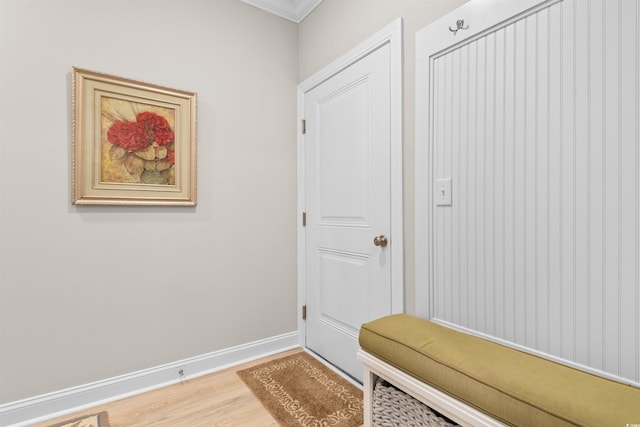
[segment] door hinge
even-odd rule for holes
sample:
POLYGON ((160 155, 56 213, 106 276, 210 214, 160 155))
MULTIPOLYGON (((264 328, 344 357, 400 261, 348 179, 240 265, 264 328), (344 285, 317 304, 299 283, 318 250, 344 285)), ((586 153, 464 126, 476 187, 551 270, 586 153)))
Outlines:
POLYGON ((306 212, 302 212, 302 223, 303 227, 306 226, 306 212))
POLYGON ((302 308, 302 320, 306 320, 307 314, 307 309, 306 305, 303 305, 302 308))
POLYGON ((306 134, 306 121, 307 120, 303 119, 301 121, 301 132, 302 134, 306 134))

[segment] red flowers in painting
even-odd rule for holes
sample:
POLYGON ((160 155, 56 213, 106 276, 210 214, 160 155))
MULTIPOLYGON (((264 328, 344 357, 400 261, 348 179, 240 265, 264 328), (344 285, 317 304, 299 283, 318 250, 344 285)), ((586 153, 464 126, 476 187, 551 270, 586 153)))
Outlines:
MULTIPOLYGON (((112 122, 106 133, 106 137, 110 145, 105 152, 111 165, 116 167, 114 174, 118 176, 116 182, 137 182, 154 185, 175 185, 175 135, 167 119, 161 115, 150 111, 136 113, 135 120, 127 121, 121 120, 112 122)), ((115 116, 115 114, 106 117, 115 116)))
POLYGON ((170 144, 174 141, 174 134, 165 118, 153 112, 141 112, 136 117, 136 122, 122 121, 115 122, 109 129, 107 133, 107 138, 110 143, 117 145, 129 151, 136 151, 141 150, 151 145, 166 146, 170 144))
POLYGON ((115 122, 108 131, 107 136, 108 139, 112 144, 120 146, 130 151, 136 151, 145 148, 148 144, 146 133, 143 127, 142 127, 136 122, 115 122))
POLYGON ((142 112, 137 115, 136 119, 138 124, 143 127, 149 138, 150 143, 156 142, 155 143, 161 146, 169 145, 174 139, 174 133, 171 129, 166 119, 152 112, 142 112))

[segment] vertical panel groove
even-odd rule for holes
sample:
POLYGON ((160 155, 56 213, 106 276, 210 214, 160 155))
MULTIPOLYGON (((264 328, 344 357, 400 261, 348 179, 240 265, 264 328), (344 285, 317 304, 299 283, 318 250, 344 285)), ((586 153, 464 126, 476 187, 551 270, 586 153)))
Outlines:
POLYGON ((573 75, 573 98, 572 102, 573 116, 572 114, 573 133, 571 142, 573 154, 573 179, 572 186, 573 190, 571 219, 573 224, 573 231, 572 240, 573 248, 571 248, 572 258, 572 266, 573 272, 571 285, 573 290, 572 295, 573 314, 572 312, 573 324, 571 328, 572 332, 573 347, 571 359, 576 360, 577 336, 576 326, 578 325, 577 318, 576 293, 576 274, 577 276, 576 251, 577 222, 576 213, 577 175, 576 173, 577 169, 577 145, 576 141, 578 122, 577 118, 578 114, 577 110, 578 104, 577 69, 576 65, 577 59, 577 49, 576 44, 578 40, 576 16, 578 13, 578 3, 573 1, 573 28, 572 53, 573 59, 571 72, 573 75))
MULTIPOLYGON (((564 125, 564 92, 561 90, 559 94, 560 113, 559 122, 559 162, 559 171, 558 175, 559 179, 559 235, 559 257, 558 261, 559 281, 561 285, 561 279, 564 269, 564 241, 562 237, 564 233, 563 227, 564 223, 564 211, 562 202, 563 198, 564 182, 564 173, 562 160, 564 157, 564 135, 563 131, 564 125)), ((564 58, 564 3, 561 3, 559 8, 560 22, 559 42, 560 58, 564 58)), ((564 324, 564 317, 561 312, 559 316, 560 322, 560 353, 563 357, 565 345, 564 333, 565 329, 564 324)), ((564 294, 561 289, 559 293, 559 307, 564 307, 564 294)), ((559 80, 561 84, 564 80, 564 68, 560 65, 560 75, 559 80)))
MULTIPOLYGON (((547 103, 546 107, 547 117, 547 166, 547 232, 547 273, 546 277, 547 285, 547 300, 548 314, 549 318, 547 324, 547 339, 546 348, 549 352, 551 348, 551 282, 551 223, 552 225, 551 216, 551 149, 551 85, 551 38, 550 35, 547 39, 547 103)), ((551 29, 551 13, 547 13, 547 29, 551 29)))
MULTIPOLYGON (((587 207, 586 211, 587 219, 587 260, 591 261, 591 166, 591 132, 589 128, 587 132, 586 148, 587 152, 587 187, 586 191, 587 199, 587 207)), ((587 112, 586 116, 588 120, 591 118, 591 106, 592 95, 591 72, 591 19, 591 0, 587 1, 587 22, 586 37, 587 65, 586 69, 587 75, 587 105, 586 103, 587 112)), ((591 365, 591 321, 591 272, 589 271, 586 276, 587 280, 587 325, 586 344, 587 352, 586 356, 587 364, 591 365)))
POLYGON ((473 210, 472 214, 473 222, 472 231, 473 244, 472 249, 476 249, 472 252, 473 260, 473 285, 471 294, 473 309, 473 327, 478 329, 478 254, 477 250, 478 232, 477 222, 478 214, 478 166, 478 134, 477 130, 479 121, 479 85, 478 76, 479 70, 478 65, 479 59, 478 46, 478 42, 473 43, 475 60, 474 63, 475 68, 474 73, 475 78, 474 87, 474 130, 473 134, 475 138, 473 142, 473 178, 472 182, 473 190, 473 210))
MULTIPOLYGON (((506 221, 502 220, 502 225, 502 277, 503 281, 502 286, 502 301, 503 305, 502 310, 502 320, 501 337, 506 337, 506 318, 507 306, 506 289, 507 285, 506 252, 506 221)), ((502 67, 503 71, 503 84, 502 117, 506 119, 507 93, 507 81, 506 77, 507 67, 507 47, 506 30, 503 30, 504 34, 503 55, 503 62, 502 67)), ((506 150, 507 140, 506 136, 507 132, 506 120, 503 120, 502 125, 503 144, 502 157, 502 162, 503 168, 506 163, 506 150)), ((506 179, 503 178, 501 191, 502 197, 502 219, 506 218, 506 179)))
MULTIPOLYGON (((640 120, 636 119, 635 139, 636 159, 635 167, 636 177, 636 221, 635 232, 636 240, 635 245, 636 249, 635 272, 635 279, 636 307, 640 308, 640 124, 640 120)), ((636 2, 636 24, 635 28, 636 32, 635 48, 636 54, 636 62, 635 73, 636 77, 635 112, 635 118, 640 117, 640 20, 640 2, 636 2)), ((635 310, 636 343, 635 366, 635 380, 640 383, 640 309, 635 310)))
MULTIPOLYGON (((470 116, 469 111, 469 102, 468 95, 470 92, 468 89, 470 81, 470 49, 466 48, 467 60, 467 76, 466 89, 467 99, 465 104, 466 106, 466 124, 467 122, 465 141, 468 149, 469 142, 469 120, 470 116)), ((469 294, 468 289, 470 281, 469 270, 468 265, 465 267, 465 304, 466 308, 465 313, 468 317, 469 309, 469 294)), ((465 235, 466 239, 465 246, 465 260, 468 264, 469 256, 469 234, 468 229, 465 235)), ((469 163, 468 150, 465 150, 465 159, 467 167, 467 173, 469 168, 469 163)), ((469 219, 469 210, 467 205, 465 223, 468 227, 469 219)), ((468 178, 465 185, 468 190, 468 178)))
MULTIPOLYGON (((618 107, 618 166, 618 221, 617 225, 618 245, 618 260, 617 258, 618 278, 617 284, 618 290, 618 307, 622 307, 622 257, 619 255, 622 254, 622 239, 620 238, 622 231, 622 198, 620 192, 622 185, 622 143, 621 138, 623 134, 622 127, 623 108, 622 97, 623 90, 622 85, 623 80, 622 76, 623 40, 622 26, 623 16, 622 12, 624 8, 618 7, 618 107)), ((617 355, 618 360, 617 367, 618 367, 617 374, 620 375, 622 368, 622 343, 623 337, 621 336, 622 316, 622 310, 618 310, 617 315, 617 326, 618 336, 617 344, 618 348, 617 355)))
MULTIPOLYGON (((484 58, 483 62, 484 70, 483 74, 484 80, 483 85, 484 91, 483 98, 484 102, 483 113, 483 134, 482 138, 485 149, 482 150, 482 165, 486 165, 487 125, 486 127, 487 119, 488 102, 487 89, 487 56, 486 37, 485 39, 484 58)), ((486 268, 483 268, 483 305, 482 316, 483 320, 482 324, 482 328, 486 330, 487 320, 487 311, 488 303, 487 299, 488 295, 487 288, 487 283, 486 268)), ((482 231, 483 257, 482 264, 486 266, 486 248, 487 236, 486 221, 483 215, 482 220, 482 231)), ((488 188, 486 184, 487 180, 486 175, 486 167, 482 167, 482 183, 481 188, 485 189, 488 188)), ((483 205, 486 210, 486 190, 483 193, 483 205)))
MULTIPOLYGON (((514 288, 512 292, 512 296, 513 300, 512 305, 514 309, 513 316, 514 331, 513 332, 513 340, 517 341, 517 328, 515 311, 518 307, 516 290, 517 284, 517 270, 515 266, 517 253, 516 249, 517 243, 517 230, 516 226, 517 222, 517 214, 515 202, 516 200, 516 163, 516 152, 517 128, 514 124, 513 129, 513 154, 512 164, 514 165, 512 173, 513 175, 512 182, 514 183, 512 187, 512 195, 511 200, 513 205, 512 214, 512 233, 513 245, 514 267, 512 267, 512 272, 513 276, 512 285, 514 288)), ((514 64, 513 67, 514 72, 513 85, 513 111, 514 121, 518 114, 517 101, 517 82, 515 72, 517 68, 517 30, 514 28, 513 59, 514 64)))
MULTIPOLYGON (((524 40, 523 41, 524 48, 523 57, 524 66, 523 85, 525 89, 523 99, 523 155, 522 159, 523 193, 523 197, 522 201, 523 207, 523 225, 525 231, 528 226, 527 198, 528 194, 527 171, 527 159, 528 127, 528 104, 527 99, 528 93, 526 89, 529 83, 528 54, 528 33, 525 19, 523 23, 524 40)), ((523 335, 524 337, 523 342, 528 343, 528 329, 526 323, 528 316, 528 311, 529 303, 527 300, 526 290, 528 289, 527 262, 526 258, 528 241, 527 240, 527 234, 526 230, 523 234, 522 250, 523 254, 523 270, 522 274, 523 280, 522 288, 523 286, 522 305, 524 314, 522 320, 523 335)), ((527 17, 527 20, 531 18, 527 17)))
MULTIPOLYGON (((462 83, 463 73, 461 65, 462 63, 462 54, 459 50, 456 54, 458 62, 457 68, 457 82, 458 92, 457 96, 456 119, 461 123, 463 102, 462 93, 462 83)), ((456 161, 455 170, 452 176, 459 177, 461 172, 461 151, 460 147, 462 136, 462 131, 459 125, 454 128, 456 128, 456 161)), ((460 290, 461 288, 461 274, 459 266, 456 268, 455 303, 455 312, 458 319, 460 316, 460 301, 462 293, 460 290)), ((460 229, 460 211, 456 210, 453 220, 457 224, 456 231, 457 235, 455 240, 457 243, 456 252, 458 261, 460 258, 460 238, 461 234, 460 229)), ((454 199, 459 203, 460 199, 458 192, 453 194, 454 199)))
MULTIPOLYGON (((454 139, 454 127, 453 125, 455 116, 454 111, 455 106, 454 102, 450 102, 451 106, 450 111, 450 126, 449 130, 450 134, 448 146, 451 150, 454 139)), ((452 313, 454 296, 453 288, 454 278, 452 274, 449 276, 448 289, 449 296, 448 299, 448 311, 452 313)), ((449 99, 453 100, 453 95, 455 84, 453 71, 455 68, 455 56, 452 56, 451 61, 453 62, 451 80, 452 88, 452 92, 449 99)), ((453 166, 453 156, 450 154, 448 168, 449 172, 448 176, 452 176, 453 166)), ((449 263, 453 258, 453 244, 448 244, 449 263)), ((444 239, 449 240, 446 235, 444 239)))
MULTIPOLYGON (((493 175, 492 181, 494 186, 492 205, 494 208, 494 214, 492 218, 493 223, 492 228, 494 235, 492 239, 492 256, 493 264, 492 266, 493 278, 492 282, 494 301, 497 295, 497 285, 496 270, 497 272, 496 257, 496 240, 495 236, 496 230, 496 209, 497 204, 495 187, 497 187, 496 182, 496 173, 497 167, 495 167, 496 150, 497 142, 496 144, 497 135, 496 131, 497 125, 496 108, 497 104, 497 100, 494 98, 492 109, 493 147, 494 167, 492 171, 493 175)), ((497 90, 497 47, 497 34, 493 40, 494 44, 493 71, 493 85, 494 91, 497 90)), ((497 329, 497 310, 494 305, 494 309, 492 314, 493 318, 493 330, 492 332, 495 336, 497 329)))
POLYGON ((497 241, 499 234, 497 227, 498 223, 499 208, 498 201, 499 195, 498 186, 497 165, 499 165, 498 158, 500 133, 498 127, 498 111, 500 92, 498 82, 505 78, 498 78, 499 66, 498 55, 499 57, 499 38, 502 33, 501 31, 494 34, 493 41, 493 62, 492 67, 493 79, 492 86, 494 92, 492 110, 492 145, 491 156, 493 167, 492 173, 493 199, 491 203, 493 212, 491 228, 493 232, 491 254, 492 252, 492 264, 491 268, 492 274, 492 292, 494 301, 492 308, 492 335, 497 334, 499 321, 497 312, 499 308, 498 306, 502 298, 499 294, 499 286, 500 275, 498 271, 498 264, 497 241))
POLYGON ((535 33, 534 37, 535 45, 535 53, 536 63, 533 64, 534 70, 535 93, 534 104, 535 105, 534 112, 535 116, 534 121, 534 142, 535 146, 534 171, 534 208, 534 217, 533 221, 534 225, 534 250, 534 264, 533 273, 534 277, 533 281, 534 285, 534 305, 533 310, 534 328, 534 346, 539 349, 539 339, 538 326, 540 323, 538 316, 538 302, 539 294, 538 271, 539 266, 538 259, 538 245, 539 225, 537 204, 539 195, 538 192, 539 155, 538 140, 539 116, 539 79, 537 62, 539 55, 539 48, 538 44, 539 36, 538 32, 539 28, 538 18, 538 14, 534 14, 535 24, 535 33))
MULTIPOLYGON (((602 86, 603 90, 602 103, 602 133, 601 137, 603 142, 602 156, 602 196, 603 204, 607 199, 607 188, 606 184, 607 170, 607 145, 603 143, 607 140, 607 122, 606 118, 607 106, 607 69, 606 65, 607 51, 607 24, 607 2, 603 1, 602 20, 603 35, 602 50, 602 86)), ((602 284, 601 307, 603 315, 602 318, 602 334, 601 338, 602 346, 602 363, 603 367, 607 366, 606 338, 607 324, 607 308, 606 304, 607 298, 606 292, 607 274, 607 265, 606 261, 607 255, 607 247, 606 243, 607 229, 607 209, 603 206, 602 213, 602 231, 603 237, 602 260, 602 284)))

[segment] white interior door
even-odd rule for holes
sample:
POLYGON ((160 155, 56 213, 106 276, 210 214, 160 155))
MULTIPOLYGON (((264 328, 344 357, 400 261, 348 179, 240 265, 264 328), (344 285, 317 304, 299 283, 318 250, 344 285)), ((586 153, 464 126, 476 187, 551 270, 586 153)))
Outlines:
POLYGON ((401 255, 401 231, 396 238, 392 217, 392 154, 394 121, 392 111, 392 47, 384 42, 304 93, 305 134, 304 139, 304 193, 306 220, 304 231, 304 288, 306 311, 305 335, 307 347, 355 378, 362 379, 362 368, 355 356, 358 346, 360 324, 402 309, 402 302, 393 301, 392 258, 401 255))

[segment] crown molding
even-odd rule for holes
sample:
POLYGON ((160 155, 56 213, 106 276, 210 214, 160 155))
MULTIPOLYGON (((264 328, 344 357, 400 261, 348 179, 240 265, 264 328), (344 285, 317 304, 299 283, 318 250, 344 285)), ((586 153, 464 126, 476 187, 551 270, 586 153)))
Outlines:
POLYGON ((243 2, 271 13, 296 23, 300 23, 314 8, 322 2, 322 0, 240 0, 243 2))

